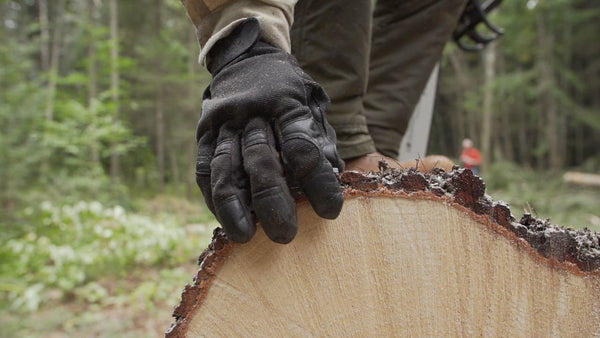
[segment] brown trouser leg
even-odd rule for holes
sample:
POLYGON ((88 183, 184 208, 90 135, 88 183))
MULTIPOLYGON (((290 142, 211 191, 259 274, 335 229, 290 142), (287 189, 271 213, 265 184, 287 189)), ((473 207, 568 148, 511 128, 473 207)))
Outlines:
POLYGON ((367 87, 371 33, 372 7, 372 0, 299 0, 295 8, 295 20, 291 32, 292 52, 298 59, 304 70, 323 86, 333 102, 327 113, 328 120, 335 129, 338 140, 337 146, 341 157, 345 159, 356 157, 376 151, 368 131, 363 109, 363 97, 367 87))
POLYGON ((374 11, 373 28, 368 86, 367 93, 364 98, 364 108, 370 134, 378 151, 389 157, 396 158, 402 138, 407 128, 410 117, 419 99, 434 66, 440 59, 445 44, 449 39, 467 0, 444 0, 440 1, 424 0, 403 1, 391 0, 378 0, 374 11))
POLYGON ((331 98, 332 104, 327 113, 328 119, 336 131, 340 155, 345 159, 357 157, 377 150, 389 156, 395 157, 412 111, 418 100, 433 67, 440 57, 444 44, 449 38, 461 11, 465 0, 422 0, 416 1, 378 0, 373 14, 371 0, 300 0, 295 9, 295 22, 291 32, 292 52, 298 59, 304 70, 323 86, 331 98))

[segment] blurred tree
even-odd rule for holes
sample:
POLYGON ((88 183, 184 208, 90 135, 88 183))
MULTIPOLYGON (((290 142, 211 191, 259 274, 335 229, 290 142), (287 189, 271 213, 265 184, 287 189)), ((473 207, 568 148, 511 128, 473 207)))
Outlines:
MULTIPOLYGON (((110 90, 113 109, 113 119, 118 123, 120 119, 120 108, 119 97, 120 91, 119 84, 120 80, 119 65, 119 33, 118 29, 119 13, 116 0, 110 0, 109 5, 110 11, 110 25, 110 57, 111 81, 110 90)), ((120 175, 120 162, 118 150, 113 149, 118 146, 114 143, 112 146, 110 165, 110 174, 113 182, 117 182, 120 175)))
MULTIPOLYGON (((96 43, 89 43, 87 56, 88 70, 87 74, 88 76, 88 103, 87 108, 91 111, 95 112, 98 108, 97 70, 97 48, 96 43)), ((97 0, 87 0, 88 10, 88 25, 90 40, 94 42, 95 38, 96 25, 98 18, 98 11, 97 0)), ((91 147, 90 159, 95 167, 99 165, 100 158, 99 157, 98 145, 95 142, 91 147)), ((95 120, 94 124, 98 122, 95 120)))
MULTIPOLYGON (((164 109, 164 100, 163 73, 162 58, 160 57, 155 58, 156 63, 155 67, 156 75, 156 127, 156 151, 158 171, 158 186, 160 192, 164 192, 165 176, 165 132, 164 109)), ((164 43, 162 36, 162 0, 155 0, 155 22, 156 36, 160 44, 164 43)))
MULTIPOLYGON (((23 191, 57 191, 57 196, 68 196, 74 192, 96 194, 106 188, 106 179, 110 177, 137 191, 198 194, 194 181, 195 124, 198 119, 203 88, 209 83, 210 75, 197 62, 198 47, 194 29, 178 0, 103 1, 99 0, 14 1, 4 0, 0 2, 0 112, 1 199, 8 204, 20 200, 23 191)), ((492 19, 507 30, 505 36, 483 54, 465 54, 449 43, 444 55, 430 151, 457 156, 461 138, 470 137, 483 148, 485 158, 490 161, 505 159, 533 167, 558 169, 581 164, 597 156, 600 137, 600 46, 596 41, 599 28, 600 3, 591 0, 507 1, 492 19)))
POLYGON ((465 136, 471 137, 483 147, 483 157, 490 161, 505 159, 545 169, 560 170, 566 166, 581 165, 585 160, 598 156, 597 146, 594 151, 591 145, 600 143, 599 85, 600 49, 594 41, 600 28, 597 20, 591 18, 600 15, 600 3, 588 0, 565 0, 543 1, 530 0, 526 2, 506 2, 492 20, 506 28, 506 35, 494 46, 489 46, 482 59, 461 52, 449 45, 443 59, 439 95, 433 126, 431 151, 453 154, 458 152, 459 141, 465 136), (493 66, 490 58, 495 48, 493 66))
POLYGON ((483 154, 482 171, 487 170, 490 162, 490 158, 492 142, 492 125, 495 119, 494 108, 494 92, 492 85, 495 79, 497 51, 496 46, 498 45, 494 42, 489 45, 483 52, 484 66, 484 80, 483 101, 482 114, 483 112, 481 131, 482 129, 481 142, 481 149, 483 154))

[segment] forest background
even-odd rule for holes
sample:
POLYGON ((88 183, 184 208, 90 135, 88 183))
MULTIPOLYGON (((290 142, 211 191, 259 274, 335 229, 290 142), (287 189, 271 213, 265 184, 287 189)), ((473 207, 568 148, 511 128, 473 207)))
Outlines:
MULTIPOLYGON (((195 32, 178 0, 36 0, 0 1, 0 336, 157 336, 168 327, 170 313, 185 282, 192 278, 195 257, 202 251, 216 223, 204 206, 194 180, 195 126, 200 114, 201 95, 211 76, 197 63, 198 47, 195 32)), ((554 223, 600 231, 599 189, 571 186, 560 180, 566 170, 600 173, 600 2, 591 0, 506 1, 491 20, 506 30, 506 35, 480 53, 465 53, 449 43, 443 55, 429 151, 458 159, 461 139, 471 137, 480 148, 485 160, 482 173, 492 197, 510 202, 517 218, 525 211, 551 218, 554 223)))

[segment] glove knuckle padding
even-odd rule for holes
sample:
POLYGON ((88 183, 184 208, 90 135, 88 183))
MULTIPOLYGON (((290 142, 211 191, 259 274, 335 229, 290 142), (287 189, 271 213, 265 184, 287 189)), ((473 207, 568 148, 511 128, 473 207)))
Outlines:
POLYGON ((311 173, 316 167, 320 165, 322 154, 317 145, 305 135, 301 134, 295 134, 297 135, 292 135, 283 142, 282 148, 282 152, 287 169, 292 174, 293 178, 300 181, 311 173))
POLYGON ((280 126, 280 136, 282 140, 282 154, 286 168, 299 183, 301 188, 306 195, 315 211, 322 217, 331 219, 337 217, 341 209, 343 202, 340 187, 331 164, 325 157, 321 151, 322 147, 318 144, 320 132, 318 126, 312 118, 305 118, 286 122, 280 126))
POLYGON ((339 157, 336 146, 337 140, 333 127, 330 125, 325 117, 325 112, 330 104, 330 99, 322 88, 315 82, 310 79, 311 83, 309 89, 311 100, 309 100, 309 105, 311 113, 319 125, 320 131, 318 138, 324 155, 332 165, 332 166, 343 172, 344 164, 343 160, 339 157))

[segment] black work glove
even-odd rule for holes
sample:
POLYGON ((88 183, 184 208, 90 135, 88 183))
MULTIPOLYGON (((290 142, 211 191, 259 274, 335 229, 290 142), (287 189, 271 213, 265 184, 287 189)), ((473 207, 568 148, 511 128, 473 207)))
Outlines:
POLYGON ((250 240, 256 231, 255 217, 260 221, 267 236, 277 243, 288 243, 295 237, 298 228, 295 203, 287 183, 300 187, 319 216, 330 219, 336 218, 342 209, 343 197, 334 170, 342 171, 344 164, 337 152, 335 133, 326 120, 324 113, 330 102, 324 90, 301 69, 294 57, 278 48, 260 40, 260 25, 257 19, 251 17, 235 28, 231 34, 217 42, 208 53, 208 68, 214 78, 203 96, 202 115, 197 129, 198 153, 196 168, 196 179, 208 206, 222 225, 231 240, 244 243, 250 240))

